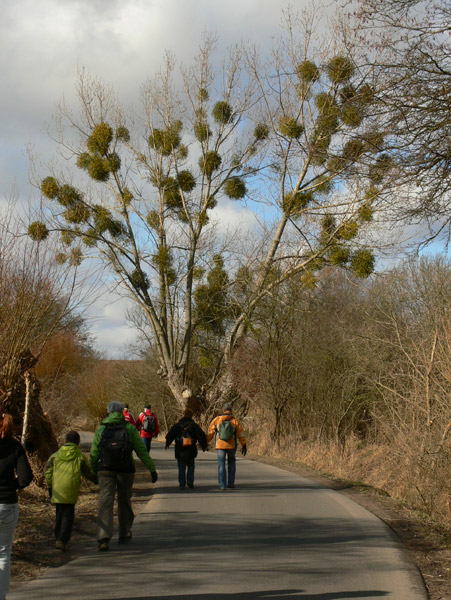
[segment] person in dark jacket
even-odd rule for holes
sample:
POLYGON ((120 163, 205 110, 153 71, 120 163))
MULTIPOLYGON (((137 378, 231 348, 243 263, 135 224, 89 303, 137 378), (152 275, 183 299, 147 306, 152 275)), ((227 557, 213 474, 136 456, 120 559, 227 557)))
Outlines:
POLYGON ((125 544, 132 539, 131 529, 134 519, 131 501, 135 470, 133 451, 148 469, 153 483, 157 481, 158 477, 155 465, 144 445, 136 428, 130 423, 125 421, 123 414, 124 406, 121 402, 113 401, 107 405, 107 416, 95 433, 90 452, 90 462, 92 471, 98 475, 99 491, 97 527, 96 535, 99 551, 109 551, 109 542, 113 533, 114 498, 117 490, 119 533, 119 544, 125 544))
POLYGON ((11 415, 3 414, 0 418, 0 600, 5 600, 10 587, 10 566, 13 538, 19 515, 17 491, 26 487, 30 484, 33 478, 33 474, 24 449, 20 443, 13 438, 13 420, 11 415))
POLYGON ((206 435, 197 423, 193 419, 193 411, 187 407, 181 420, 171 427, 166 437, 166 449, 168 449, 172 442, 175 441, 175 457, 178 462, 178 476, 179 488, 184 489, 187 484, 189 488, 194 488, 195 459, 198 453, 197 446, 198 442, 204 452, 207 448, 206 435))

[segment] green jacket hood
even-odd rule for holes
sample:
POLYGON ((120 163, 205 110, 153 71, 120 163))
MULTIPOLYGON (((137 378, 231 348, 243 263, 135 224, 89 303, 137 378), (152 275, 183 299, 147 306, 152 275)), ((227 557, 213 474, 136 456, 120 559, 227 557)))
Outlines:
POLYGON ((56 453, 59 459, 65 461, 71 461, 77 456, 81 453, 81 452, 77 444, 73 443, 67 443, 61 447, 56 453))
POLYGON ((118 412, 115 412, 108 414, 106 418, 102 420, 102 424, 112 424, 110 423, 118 424, 122 422, 125 422, 125 419, 122 413, 118 412))

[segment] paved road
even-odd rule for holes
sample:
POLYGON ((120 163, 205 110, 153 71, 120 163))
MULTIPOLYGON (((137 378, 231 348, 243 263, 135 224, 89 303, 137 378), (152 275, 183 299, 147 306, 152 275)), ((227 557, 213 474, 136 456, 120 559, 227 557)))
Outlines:
POLYGON ((97 553, 94 539, 85 555, 57 569, 48 570, 44 576, 11 592, 7 600, 71 599, 108 600, 116 599, 129 600, 155 599, 174 600, 247 600, 297 598, 304 600, 375 599, 406 600, 425 600, 427 596, 420 577, 392 532, 376 517, 337 492, 325 489, 306 479, 286 471, 240 458, 237 471, 237 490, 217 491, 215 452, 201 454, 196 464, 196 486, 194 490, 179 491, 176 482, 176 465, 172 449, 166 452, 161 445, 151 449, 160 475, 155 494, 135 522, 133 541, 125 547, 112 542, 108 553, 97 553))

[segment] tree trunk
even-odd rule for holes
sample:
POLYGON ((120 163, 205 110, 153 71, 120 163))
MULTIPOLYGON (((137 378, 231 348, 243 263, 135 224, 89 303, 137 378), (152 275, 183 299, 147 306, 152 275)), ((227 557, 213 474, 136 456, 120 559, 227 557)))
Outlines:
POLYGON ((30 400, 31 391, 30 388, 31 381, 30 372, 26 371, 24 375, 25 389, 25 398, 24 415, 23 420, 21 442, 23 446, 25 446, 28 433, 28 429, 30 408, 31 403, 30 400))
POLYGON ((12 415, 13 419, 15 434, 20 436, 27 452, 33 459, 33 466, 40 474, 50 455, 58 449, 57 439, 51 423, 49 419, 42 409, 39 398, 40 394, 40 382, 31 370, 27 370, 24 375, 20 375, 1 402, 4 411, 12 415))

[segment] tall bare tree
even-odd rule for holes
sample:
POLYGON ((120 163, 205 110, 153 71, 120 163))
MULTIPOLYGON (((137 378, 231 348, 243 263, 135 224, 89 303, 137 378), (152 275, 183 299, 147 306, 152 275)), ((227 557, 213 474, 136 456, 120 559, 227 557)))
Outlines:
POLYGON ((30 235, 36 239, 45 238, 51 230, 59 232, 68 249, 64 254, 75 262, 87 257, 101 258, 138 306, 147 323, 161 363, 160 371, 176 398, 192 376, 193 343, 213 334, 220 348, 205 391, 208 402, 231 392, 227 375, 228 362, 244 337, 257 305, 285 280, 302 273, 304 285, 315 285, 315 273, 328 263, 351 269, 363 278, 373 271, 374 259, 362 236, 381 202, 381 184, 392 166, 383 151, 383 140, 371 110, 376 84, 372 70, 351 53, 352 40, 318 33, 313 16, 289 13, 285 14, 285 31, 265 60, 252 48, 233 48, 220 67, 214 66, 214 41, 207 37, 193 66, 176 72, 174 59, 168 54, 161 72, 143 87, 143 113, 134 119, 119 106, 112 90, 82 72, 77 83, 81 110, 76 116, 62 103, 56 136, 64 155, 80 168, 68 183, 62 173, 54 173, 42 180, 41 191, 47 202, 48 220, 30 225, 30 235), (252 252, 247 258, 238 252, 238 245, 227 245, 215 226, 215 207, 224 205, 227 198, 247 206, 263 224, 252 252), (71 140, 66 127, 76 134, 71 140))

